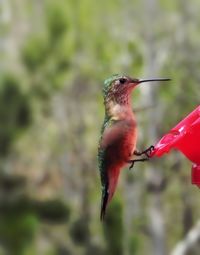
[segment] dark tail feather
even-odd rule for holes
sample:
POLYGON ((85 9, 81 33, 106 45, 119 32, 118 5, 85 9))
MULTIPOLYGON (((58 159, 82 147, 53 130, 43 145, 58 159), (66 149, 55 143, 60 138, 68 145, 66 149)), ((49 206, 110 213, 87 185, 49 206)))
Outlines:
POLYGON ((106 209, 107 207, 109 194, 108 191, 108 185, 107 185, 103 188, 102 193, 102 198, 101 207, 100 220, 103 221, 105 217, 106 213, 106 209))
POLYGON ((102 194, 101 210, 100 219, 103 221, 106 213, 106 209, 108 204, 111 200, 116 189, 117 184, 119 175, 120 168, 118 167, 114 167, 109 171, 108 178, 108 179, 106 183, 103 187, 102 194))

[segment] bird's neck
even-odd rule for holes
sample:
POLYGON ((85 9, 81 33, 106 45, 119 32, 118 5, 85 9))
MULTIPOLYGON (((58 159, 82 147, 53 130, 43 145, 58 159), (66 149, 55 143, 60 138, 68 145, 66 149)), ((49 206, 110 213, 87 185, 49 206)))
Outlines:
POLYGON ((107 117, 108 117, 113 120, 122 120, 132 118, 134 118, 134 115, 132 109, 131 103, 130 94, 123 94, 118 97, 110 96, 106 97, 104 101, 106 113, 107 117))

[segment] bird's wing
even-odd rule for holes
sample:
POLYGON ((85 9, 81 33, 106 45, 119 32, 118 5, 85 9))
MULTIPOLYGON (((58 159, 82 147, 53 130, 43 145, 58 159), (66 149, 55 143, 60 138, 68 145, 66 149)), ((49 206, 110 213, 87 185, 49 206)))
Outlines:
POLYGON ((119 127, 116 123, 109 121, 106 123, 104 123, 103 130, 100 142, 99 144, 98 155, 99 168, 100 172, 102 188, 102 195, 101 214, 101 218, 102 220, 105 214, 107 204, 110 200, 112 197, 116 187, 119 174, 120 166, 117 166, 116 162, 117 158, 115 154, 115 146, 117 146, 117 142, 121 139, 122 133, 119 127))
POLYGON ((116 123, 111 120, 108 120, 104 122, 102 129, 102 133, 101 138, 99 143, 98 152, 98 157, 99 169, 101 177, 101 180, 102 186, 106 184, 104 183, 107 183, 107 177, 108 179, 107 172, 107 168, 111 165, 114 158, 114 155, 109 155, 111 152, 111 148, 115 145, 116 141, 120 139, 121 137, 121 133, 116 123))

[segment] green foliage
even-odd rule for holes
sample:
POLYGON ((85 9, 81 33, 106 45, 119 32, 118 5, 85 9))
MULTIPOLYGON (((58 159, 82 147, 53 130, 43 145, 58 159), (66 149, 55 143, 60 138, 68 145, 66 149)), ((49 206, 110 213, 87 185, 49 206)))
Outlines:
POLYGON ((32 35, 31 37, 27 39, 27 41, 22 50, 21 57, 22 55, 22 60, 25 66, 29 72, 35 72, 42 67, 42 66, 45 62, 47 57, 48 57, 49 52, 49 48, 48 39, 46 38, 42 35, 41 36, 37 35, 32 35))
POLYGON ((139 249, 141 245, 140 242, 140 236, 136 233, 135 233, 131 235, 129 242, 129 251, 131 255, 139 254, 139 250, 141 249, 139 249))
POLYGON ((45 100, 45 104, 47 101, 57 89, 59 89, 64 86, 68 72, 71 66, 71 59, 74 52, 74 38, 72 34, 68 32, 68 17, 66 13, 67 6, 65 1, 48 1, 44 4, 45 12, 45 29, 42 29, 35 34, 31 34, 27 39, 22 48, 21 53, 21 59, 23 64, 25 68, 28 72, 27 77, 28 77, 27 81, 31 89, 32 93, 41 103, 45 100))
POLYGON ((94 245, 89 245, 86 250, 85 254, 83 255, 89 255, 93 254, 98 255, 105 255, 106 253, 104 249, 100 246, 94 245))
POLYGON ((32 207, 36 214, 41 220, 51 222, 53 223, 66 222, 69 220, 70 212, 70 208, 60 200, 54 199, 55 200, 37 201, 33 202, 32 207))
MULTIPOLYGON (((31 198, 24 196, 19 196, 12 200, 8 199, 0 202, 0 238, 2 242, 6 249, 8 249, 11 255, 20 255, 27 254, 26 252, 29 246, 33 241, 35 234, 39 227, 39 223, 42 221, 52 223, 59 223, 66 222, 69 218, 70 211, 68 206, 67 206, 59 200, 40 201, 36 200, 32 200, 31 198)), ((15 189, 15 194, 19 188, 15 186, 12 190, 15 189)), ((7 187, 4 186, 8 192, 7 187)))
POLYGON ((36 232, 38 223, 37 217, 34 214, 30 213, 26 213, 24 212, 18 213, 15 211, 9 211, 9 212, 3 215, 1 211, 0 218, 0 238, 3 245, 9 250, 9 254, 14 255, 21 255, 25 254, 26 250, 31 243, 32 240, 36 232))
POLYGON ((68 27, 68 16, 66 15, 67 7, 66 2, 62 0, 60 1, 54 1, 50 0, 52 1, 46 1, 46 18, 47 26, 49 30, 50 37, 53 42, 56 42, 61 37, 65 34, 68 27))
POLYGON ((140 47, 138 47, 139 43, 139 41, 130 41, 127 46, 128 48, 128 53, 130 54, 131 58, 131 67, 133 68, 133 72, 131 69, 131 71, 135 77, 136 74, 136 76, 140 74, 143 66, 144 65, 144 61, 142 53, 140 47))
POLYGON ((119 255, 123 254, 123 237, 124 233, 123 224, 123 214, 122 216, 123 210, 123 205, 121 200, 116 198, 115 198, 110 205, 110 206, 107 213, 103 227, 104 231, 105 238, 107 245, 107 254, 112 255, 119 255))
POLYGON ((8 154, 11 147, 18 136, 20 134, 30 125, 32 118, 31 107, 31 103, 28 95, 23 89, 18 78, 16 78, 13 74, 7 73, 1 77, 0 82, 0 120, 1 124, 0 131, 0 158, 8 154))
POLYGON ((79 245, 83 245, 87 243, 89 239, 89 229, 88 220, 84 217, 77 219, 72 225, 70 229, 70 234, 74 242, 79 245))

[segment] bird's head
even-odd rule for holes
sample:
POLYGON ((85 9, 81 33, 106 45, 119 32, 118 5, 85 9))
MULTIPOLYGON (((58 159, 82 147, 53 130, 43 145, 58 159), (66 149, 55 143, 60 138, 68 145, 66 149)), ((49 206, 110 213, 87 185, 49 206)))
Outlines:
POLYGON ((112 76, 104 81, 103 93, 105 101, 110 100, 114 101, 119 104, 125 104, 129 102, 129 96, 133 88, 134 88, 141 83, 155 81, 166 81, 171 80, 167 78, 163 78, 143 79, 130 78, 129 76, 116 74, 112 76))

